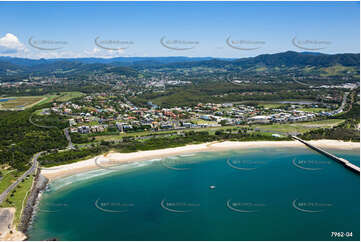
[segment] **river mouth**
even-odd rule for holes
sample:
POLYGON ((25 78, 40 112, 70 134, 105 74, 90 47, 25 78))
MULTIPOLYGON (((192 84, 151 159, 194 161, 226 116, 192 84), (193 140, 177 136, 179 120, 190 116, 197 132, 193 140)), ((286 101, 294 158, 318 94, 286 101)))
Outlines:
MULTIPOLYGON (((65 186, 51 189, 43 194, 33 225, 29 232, 30 240, 41 240, 55 238, 62 240, 244 240, 329 240, 330 231, 344 229, 351 230, 356 241, 359 237, 359 177, 333 161, 325 160, 325 157, 306 148, 263 148, 245 152, 238 151, 210 152, 197 153, 187 157, 177 156, 167 160, 154 160, 147 165, 131 169, 111 172, 90 179, 62 180, 70 183, 65 186), (295 166, 294 161, 298 165, 312 168, 319 166, 319 170, 305 170, 295 166), (165 161, 167 166, 191 169, 170 169, 163 165, 165 161), (300 233, 300 231, 305 226, 308 233, 300 233), (342 219, 345 215, 349 218, 346 224, 342 219)), ((339 151, 349 158, 360 159, 356 152, 339 151)))

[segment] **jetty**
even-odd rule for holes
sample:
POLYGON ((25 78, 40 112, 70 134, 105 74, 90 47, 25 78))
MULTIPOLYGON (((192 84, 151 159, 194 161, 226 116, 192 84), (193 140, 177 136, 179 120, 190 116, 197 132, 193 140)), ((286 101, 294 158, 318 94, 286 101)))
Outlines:
POLYGON ((347 160, 343 158, 338 157, 330 153, 309 143, 301 139, 296 136, 292 136, 293 139, 297 140, 314 150, 337 162, 341 164, 348 169, 358 174, 360 174, 360 167, 357 166, 353 164, 347 160))

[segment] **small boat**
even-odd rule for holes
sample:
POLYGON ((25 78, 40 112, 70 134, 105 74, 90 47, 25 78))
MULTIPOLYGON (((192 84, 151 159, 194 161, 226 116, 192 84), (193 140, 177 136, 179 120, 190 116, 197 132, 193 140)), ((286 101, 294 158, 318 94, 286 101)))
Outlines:
POLYGON ((216 186, 212 185, 208 187, 213 190, 214 188, 215 190, 216 186))

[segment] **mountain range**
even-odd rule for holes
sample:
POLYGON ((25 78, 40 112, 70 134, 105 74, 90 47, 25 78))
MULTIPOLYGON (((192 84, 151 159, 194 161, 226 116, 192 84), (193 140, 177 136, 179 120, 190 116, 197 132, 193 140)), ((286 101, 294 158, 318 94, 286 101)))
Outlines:
POLYGON ((10 75, 34 73, 41 74, 47 74, 55 72, 60 72, 83 73, 87 71, 97 71, 114 72, 133 75, 138 70, 146 68, 191 68, 196 67, 219 68, 235 68, 244 69, 251 68, 256 66, 276 68, 281 67, 297 67, 301 68, 308 67, 314 67, 325 68, 335 66, 351 67, 358 70, 360 65, 360 54, 353 54, 349 53, 341 54, 328 54, 308 52, 300 52, 288 51, 275 54, 264 54, 254 57, 235 59, 204 57, 185 57, 181 56, 175 57, 119 57, 107 59, 97 58, 80 58, 58 59, 32 59, 8 57, 0 57, 0 75, 10 75))

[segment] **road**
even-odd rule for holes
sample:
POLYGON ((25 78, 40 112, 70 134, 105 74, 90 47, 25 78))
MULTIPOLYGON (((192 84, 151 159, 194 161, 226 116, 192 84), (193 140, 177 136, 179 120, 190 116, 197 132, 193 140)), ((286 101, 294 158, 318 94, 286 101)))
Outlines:
POLYGON ((68 146, 67 149, 73 149, 75 148, 71 140, 70 133, 69 135, 69 130, 70 129, 66 128, 64 129, 64 133, 68 142, 68 146))
MULTIPOLYGON (((343 99, 341 105, 337 110, 337 113, 343 112, 347 101, 347 97, 349 94, 349 92, 345 92, 343 96, 343 99)), ((305 83, 303 83, 299 81, 294 78, 293 77, 293 81, 301 85, 307 86, 310 87, 312 86, 305 83)))
POLYGON ((347 101, 347 97, 349 94, 349 92, 345 92, 343 96, 343 99, 341 105, 337 110, 338 114, 339 112, 343 112, 343 110, 345 106, 347 101))
POLYGON ((311 87, 311 85, 301 82, 295 79, 297 78, 293 77, 292 80, 298 84, 309 87, 311 87))
MULTIPOLYGON (((71 140, 71 138, 69 134, 69 130, 70 129, 66 128, 63 130, 66 138, 68 142, 68 146, 67 149, 74 149, 74 146, 71 140)), ((31 114, 31 116, 29 118, 29 122, 35 126, 42 128, 47 128, 49 129, 54 128, 58 128, 55 126, 48 126, 36 124, 37 123, 33 122, 32 118, 33 114, 31 114)))
POLYGON ((24 173, 2 193, 0 195, 0 204, 4 201, 10 192, 24 179, 29 175, 30 175, 33 173, 34 173, 38 166, 38 162, 37 160, 39 157, 43 152, 43 151, 35 154, 32 159, 32 166, 24 173))
POLYGON ((29 122, 35 126, 42 128, 50 128, 48 129, 52 128, 56 128, 56 126, 50 126, 40 125, 33 122, 32 119, 33 114, 31 114, 29 118, 29 122))

